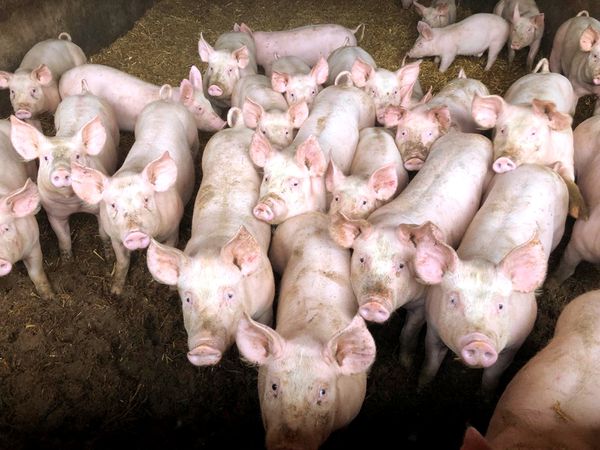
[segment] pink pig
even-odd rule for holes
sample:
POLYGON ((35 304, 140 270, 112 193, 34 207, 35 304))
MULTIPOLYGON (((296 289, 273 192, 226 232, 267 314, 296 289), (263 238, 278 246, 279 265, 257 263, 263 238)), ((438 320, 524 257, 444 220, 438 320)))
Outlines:
POLYGON ((268 450, 293 449, 317 450, 327 439, 332 432, 350 423, 359 412, 365 397, 368 370, 374 361, 376 352, 375 343, 362 318, 356 315, 356 302, 349 279, 350 252, 338 246, 329 238, 327 231, 328 219, 323 213, 313 212, 295 217, 278 226, 274 235, 270 253, 275 269, 283 273, 277 310, 276 329, 260 324, 245 316, 240 321, 236 339, 240 354, 246 361, 259 366, 258 381, 258 394, 268 450))
POLYGON ((361 47, 357 46, 343 46, 334 50, 327 59, 327 62, 329 70, 328 78, 325 84, 329 86, 334 84, 337 77, 342 71, 350 71, 357 60, 360 60, 371 67, 376 67, 376 63, 372 56, 365 50, 361 47))
POLYGON ((483 190, 491 175, 490 165, 492 153, 491 142, 483 136, 457 132, 445 135, 436 142, 426 163, 404 190, 392 201, 374 211, 367 219, 348 225, 345 239, 339 244, 353 248, 351 271, 352 286, 357 297, 360 315, 367 320, 382 323, 388 320, 392 313, 400 307, 407 309, 406 321, 400 337, 402 362, 405 367, 410 367, 419 332, 425 320, 424 302, 427 287, 419 282, 414 271, 415 246, 411 236, 416 225, 429 220, 437 224, 452 245, 457 245, 479 207, 483 190))
MULTIPOLYGON (((25 120, 35 118, 45 112, 54 113, 61 99, 58 89, 58 82, 64 72, 74 67, 86 63, 86 57, 81 48, 72 42, 69 33, 59 33, 58 39, 48 39, 35 44, 25 55, 19 67, 14 74, 0 70, 0 89, 9 89, 11 102, 17 118, 25 120)), ((82 83, 79 83, 77 87, 79 89, 82 83)))
POLYGON ((526 164, 513 171, 495 175, 485 201, 473 219, 456 251, 444 241, 443 232, 430 223, 414 233, 416 248, 414 267, 419 279, 432 286, 429 290, 426 301, 427 332, 426 341, 426 358, 419 380, 421 387, 434 378, 449 348, 469 367, 483 369, 482 389, 488 394, 493 392, 501 376, 532 329, 536 318, 537 308, 534 290, 541 286, 545 279, 549 255, 559 243, 563 235, 568 208, 568 192, 560 176, 551 169, 535 164, 526 164))
POLYGON ((22 260, 38 293, 43 299, 48 300, 54 296, 52 289, 43 267, 43 258, 39 238, 39 229, 35 214, 39 211, 40 199, 37 187, 28 177, 26 166, 19 158, 11 143, 9 134, 5 132, 9 125, 7 120, 0 120, 0 159, 2 163, 2 177, 0 177, 0 276, 8 275, 17 261, 22 260))
POLYGON ((298 57, 291 56, 277 58, 272 65, 271 81, 271 85, 274 90, 285 95, 285 99, 289 105, 301 102, 305 102, 310 108, 317 95, 321 90, 323 85, 327 79, 329 70, 326 58, 321 57, 312 68, 298 57))
POLYGON ((461 450, 516 449, 592 449, 598 446, 598 425, 600 418, 598 407, 600 387, 600 367, 597 362, 600 358, 600 291, 594 290, 581 295, 567 303, 560 315, 556 324, 554 336, 549 343, 521 368, 506 387, 495 408, 484 439, 472 426, 467 430, 461 450))
POLYGON ((274 149, 266 138, 260 132, 255 134, 249 149, 250 157, 257 166, 263 168, 264 176, 260 188, 260 199, 254 209, 255 217, 272 224, 278 224, 295 215, 310 211, 325 211, 327 207, 325 180, 325 173, 328 161, 332 158, 343 172, 347 172, 351 164, 358 140, 360 129, 374 125, 375 111, 372 99, 361 90, 352 86, 329 86, 319 94, 308 118, 300 128, 291 145, 280 151, 274 149))
POLYGON ((420 58, 430 56, 437 56, 441 57, 439 72, 445 72, 452 63, 457 55, 472 55, 481 56, 487 49, 488 55, 485 71, 489 70, 508 39, 509 31, 509 25, 507 21, 497 15, 485 13, 478 13, 467 17, 461 21, 442 28, 431 28, 427 23, 420 21, 417 26, 419 36, 412 48, 407 55, 412 58, 420 58))
POLYGON ((194 185, 194 157, 199 147, 197 130, 192 116, 182 104, 168 100, 158 100, 148 104, 141 112, 136 124, 135 141, 120 169, 111 176, 83 164, 73 163, 73 191, 84 201, 99 208, 102 227, 109 234, 116 257, 111 293, 121 295, 130 263, 130 252, 139 249, 145 249, 153 238, 175 246, 178 239, 180 221, 183 214, 183 209, 191 197, 194 185))
MULTIPOLYGON (((85 80, 91 92, 107 100, 114 109, 120 129, 126 131, 134 131, 137 118, 147 104, 160 98, 160 86, 149 83, 138 78, 109 66, 94 64, 84 64, 66 72, 61 79, 59 89, 62 96, 72 95, 79 92, 82 80, 85 80)), ((203 131, 213 132, 223 128, 226 124, 215 111, 204 95, 202 84, 202 77, 197 67, 192 65, 189 74, 189 79, 182 79, 179 88, 173 89, 173 100, 182 103, 193 115, 197 128, 203 131)))
POLYGON ((428 94, 422 98, 417 105, 412 108, 397 106, 388 107, 383 114, 383 122, 388 127, 397 126, 395 140, 407 170, 419 170, 426 160, 432 144, 443 135, 451 131, 476 132, 478 128, 471 115, 471 106, 473 99, 476 95, 489 95, 488 88, 478 80, 467 78, 462 68, 457 78, 448 82, 436 96, 432 97, 428 94))
MULTIPOLYGON (((11 115, 11 141, 17 152, 26 160, 39 159, 37 182, 42 205, 46 211, 51 227, 57 236, 61 257, 66 260, 72 257, 69 217, 74 213, 85 212, 98 216, 99 212, 98 207, 82 201, 73 191, 72 182, 71 163, 77 162, 93 168, 103 174, 111 174, 115 171, 117 163, 117 148, 120 136, 114 112, 109 103, 87 91, 84 86, 82 94, 65 97, 56 109, 55 120, 56 137, 46 137, 39 130, 11 115)), ((106 250, 108 246, 108 237, 98 219, 100 235, 106 250)))
POLYGON ((438 28, 445 27, 456 22, 456 5, 455 0, 433 0, 430 7, 427 7, 419 3, 415 0, 413 3, 417 12, 423 19, 423 21, 433 28, 438 28))
POLYGON ((217 364, 227 349, 233 344, 238 324, 245 313, 264 324, 272 324, 272 306, 275 289, 273 273, 267 253, 271 238, 271 230, 269 225, 252 217, 252 208, 257 199, 260 177, 249 158, 247 149, 253 132, 245 128, 240 109, 233 107, 228 114, 231 128, 220 131, 210 138, 203 151, 202 162, 202 181, 195 200, 192 224, 192 235, 183 252, 152 240, 147 253, 148 268, 155 280, 178 288, 182 303, 184 323, 188 336, 188 360, 198 366, 217 364), (223 166, 228 168, 227 178, 223 176, 223 166))
POLYGON ((392 136, 388 131, 380 127, 371 127, 362 129, 359 136, 359 141, 348 176, 339 170, 332 159, 330 160, 326 174, 326 188, 332 195, 332 200, 329 209, 330 222, 329 231, 331 236, 336 242, 344 239, 337 236, 342 235, 347 226, 348 220, 364 219, 376 209, 392 200, 405 188, 409 181, 408 172, 403 168, 402 160, 392 136))
POLYGON ((282 95, 272 89, 270 80, 264 75, 257 74, 245 76, 237 82, 233 92, 231 102, 233 107, 239 107, 242 111, 246 126, 252 129, 258 129, 274 145, 279 148, 287 147, 294 139, 294 129, 298 129, 305 121, 309 112, 307 104, 302 102, 289 106, 282 95))

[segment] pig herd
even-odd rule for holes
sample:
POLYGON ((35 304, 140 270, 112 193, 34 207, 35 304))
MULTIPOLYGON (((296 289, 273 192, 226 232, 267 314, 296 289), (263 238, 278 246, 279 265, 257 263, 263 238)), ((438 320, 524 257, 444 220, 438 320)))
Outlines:
MULTIPOLYGON (((572 129, 573 115, 580 96, 600 93, 600 23, 583 10, 558 28, 550 57, 534 64, 544 29, 544 17, 533 0, 500 0, 492 13, 476 13, 457 23, 455 1, 440 0, 427 7, 413 2, 422 19, 410 58, 436 57, 443 73, 458 55, 487 55, 486 71, 506 45, 510 64, 516 51, 528 46, 528 74, 514 82, 503 96, 492 95, 481 81, 469 78, 463 70, 435 95, 422 90, 419 78, 421 60, 403 62, 394 72, 383 68, 358 44, 365 25, 351 29, 335 24, 313 25, 282 31, 255 31, 243 23, 220 35, 213 46, 201 35, 197 50, 206 67, 204 74, 194 65, 178 87, 154 85, 111 67, 91 63, 67 33, 38 43, 27 53, 15 73, 0 72, 0 88, 9 89, 14 115, 0 122, 1 179, 0 184, 0 276, 6 275, 22 259, 39 295, 48 301, 55 295, 44 270, 36 214, 43 206, 58 242, 61 258, 73 258, 69 216, 80 211, 96 215, 107 261, 114 262, 111 293, 118 296, 125 286, 132 251, 147 249, 147 266, 154 280, 178 289, 188 341, 188 361, 197 366, 216 365, 233 344, 245 360, 257 366, 259 399, 268 450, 318 449, 333 431, 350 423, 361 409, 377 348, 365 322, 385 323, 399 307, 407 312, 400 338, 400 364, 411 368, 422 327, 426 324, 426 357, 418 381, 422 388, 434 379, 449 349, 468 367, 483 368, 481 390, 489 396, 533 328, 537 313, 536 290, 544 284, 555 287, 573 273, 579 261, 600 262, 597 226, 600 114, 572 129), (571 237, 556 272, 547 279, 548 259, 563 237, 568 214, 576 219, 571 237), (178 250, 179 224, 186 206, 195 194, 191 238, 178 250), (135 131, 135 141, 120 167, 116 165, 120 131, 135 131), (38 117, 45 112, 54 114, 56 136, 44 136, 38 117), (214 133, 200 153, 198 130, 214 133), (195 193, 195 164, 200 158, 202 178, 195 193), (281 276, 274 317, 275 275, 281 276)), ((597 448, 600 423, 597 408, 600 347, 600 292, 592 291, 569 303, 558 322, 554 339, 515 376, 500 399, 485 438, 473 428, 466 429, 464 448, 597 448)))

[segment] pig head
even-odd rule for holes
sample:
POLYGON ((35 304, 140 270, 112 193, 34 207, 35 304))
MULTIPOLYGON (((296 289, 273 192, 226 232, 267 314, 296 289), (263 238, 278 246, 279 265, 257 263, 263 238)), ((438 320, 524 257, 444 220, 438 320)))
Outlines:
POLYGON ((30 71, 25 69, 19 69, 14 73, 0 71, 0 89, 9 89, 10 100, 17 118, 24 120, 34 118, 47 111, 54 112, 60 100, 58 92, 57 83, 49 67, 45 64, 41 64, 36 68, 30 71))

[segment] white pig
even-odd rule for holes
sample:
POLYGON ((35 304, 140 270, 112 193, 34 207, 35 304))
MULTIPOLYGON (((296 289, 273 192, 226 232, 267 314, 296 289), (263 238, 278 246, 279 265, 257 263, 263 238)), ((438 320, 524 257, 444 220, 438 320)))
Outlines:
POLYGON ((367 219, 348 226, 345 234, 336 240, 340 245, 353 248, 351 272, 352 285, 358 301, 360 315, 367 320, 382 323, 388 320, 392 313, 400 307, 407 309, 405 322, 400 339, 402 365, 409 367, 417 344, 419 331, 425 320, 424 302, 427 287, 418 281, 414 269, 415 246, 412 240, 412 234, 417 225, 430 220, 438 225, 452 246, 458 244, 480 204, 482 193, 491 173, 490 166, 492 153, 491 142, 481 135, 455 132, 445 135, 436 142, 426 163, 404 190, 392 201, 374 211, 367 219))
POLYGON ((333 85, 338 75, 344 71, 351 71, 352 68, 355 62, 360 59, 366 64, 372 67, 376 67, 376 63, 372 56, 365 50, 361 47, 357 46, 343 46, 334 50, 327 59, 329 71, 328 77, 325 84, 327 86, 333 85))
POLYGON ((594 290, 581 295, 568 303, 561 313, 556 324, 554 336, 549 343, 521 368, 506 387, 495 408, 484 439, 472 426, 467 430, 461 450, 518 449, 593 449, 598 447, 598 426, 600 419, 598 405, 600 389, 600 310, 600 291, 594 290))
MULTIPOLYGON (((58 89, 58 82, 64 72, 74 67, 86 63, 86 57, 81 48, 72 42, 69 33, 59 33, 58 39, 49 39, 37 43, 26 53, 15 73, 0 71, 0 89, 10 89, 10 100, 17 118, 22 119, 33 119, 45 112, 54 113, 61 99, 58 89)), ((79 92, 81 82, 76 86, 79 92)))
POLYGON ((199 146, 197 130, 192 116, 182 104, 162 99, 150 103, 142 110, 136 124, 135 141, 120 169, 111 176, 84 164, 73 164, 73 191, 84 201, 99 208, 102 227, 109 234, 116 257, 111 293, 118 295, 122 293, 130 261, 130 252, 139 249, 144 249, 149 245, 151 237, 174 246, 178 242, 179 224, 185 206, 191 197, 194 185, 194 158, 199 146))
POLYGON ((232 107, 241 108, 246 126, 252 129, 258 129, 274 145, 279 148, 287 147, 294 139, 294 129, 298 129, 306 119, 309 112, 307 104, 303 101, 289 106, 282 94, 272 90, 270 81, 264 74, 246 75, 237 82, 233 91, 231 101, 232 107))
POLYGON ((444 242, 443 233, 433 225, 422 227, 414 236, 416 251, 414 266, 419 280, 431 285, 426 300, 427 333, 426 338, 426 357, 419 381, 422 387, 434 378, 449 348, 470 368, 483 368, 482 387, 487 394, 493 393, 500 377, 533 328, 537 312, 537 306, 534 291, 542 285, 545 279, 549 255, 559 243, 563 235, 568 208, 568 192, 560 176, 550 168, 534 164, 525 164, 513 171, 495 175, 485 201, 471 222, 457 250, 444 242))
POLYGON ((419 3, 415 0, 413 3, 417 12, 430 27, 435 28, 445 27, 456 22, 456 5, 455 0, 433 0, 430 7, 427 7, 419 3))
POLYGON ((155 280, 178 288, 182 303, 184 323, 188 336, 188 360, 196 366, 217 364, 227 349, 233 344, 239 321, 245 313, 264 324, 272 324, 272 305, 275 289, 273 273, 267 253, 271 238, 270 226, 252 217, 252 208, 257 199, 260 177, 249 158, 247 149, 253 132, 246 128, 239 108, 231 108, 228 117, 231 128, 220 131, 210 138, 203 151, 202 162, 202 181, 195 200, 192 224, 192 235, 183 251, 152 241, 147 252, 148 267, 155 280), (227 177, 223 176, 223 167, 227 167, 227 177))
MULTIPOLYGON (((134 131, 137 118, 147 104, 160 98, 160 86, 149 83, 112 67, 98 64, 85 64, 67 71, 61 79, 59 89, 62 96, 72 95, 79 92, 82 80, 85 80, 91 92, 107 100, 114 109, 120 129, 126 131, 134 131)), ((178 88, 173 89, 172 96, 173 100, 182 103, 193 116, 199 130, 213 132, 223 128, 226 124, 215 111, 204 95, 203 91, 201 74, 196 66, 192 66, 189 73, 189 79, 183 79, 178 88)))
POLYGON ((248 362, 259 365, 258 382, 258 394, 268 450, 292 449, 317 450, 326 440, 332 432, 350 423, 360 410, 366 394, 367 373, 375 358, 375 343, 362 318, 356 315, 356 302, 349 279, 350 252, 338 246, 329 238, 327 231, 328 218, 323 213, 313 212, 294 217, 277 227, 274 235, 270 255, 276 269, 283 273, 277 311, 276 330, 258 323, 245 316, 240 321, 236 339, 240 353, 248 362))
POLYGON ((419 36, 412 48, 407 55, 412 58, 420 58, 430 56, 439 56, 441 59, 439 67, 439 72, 445 72, 454 60, 457 55, 472 55, 481 56, 487 49, 488 55, 485 71, 489 70, 507 41, 509 33, 509 23, 501 17, 493 14, 483 13, 476 13, 460 21, 442 28, 431 28, 427 23, 420 21, 417 26, 419 36))
POLYGON ((316 96, 321 90, 323 85, 327 79, 329 71, 326 58, 321 57, 312 68, 298 57, 291 56, 277 58, 273 63, 271 77, 271 85, 274 90, 285 95, 285 99, 289 105, 305 101, 310 108, 316 96))
MULTIPOLYGON (((55 115, 56 137, 46 137, 39 130, 11 115, 11 141, 16 151, 26 160, 39 159, 37 182, 41 200, 51 226, 57 236, 61 257, 68 261, 72 256, 69 216, 75 213, 86 212, 99 216, 98 207, 82 201, 73 191, 72 184, 71 163, 78 162, 92 168, 106 175, 110 175, 115 171, 117 163, 117 148, 120 136, 114 112, 109 103, 87 91, 85 87, 80 95, 70 95, 61 101, 55 115)), ((108 238, 99 219, 99 232, 106 252, 108 248, 108 238)))

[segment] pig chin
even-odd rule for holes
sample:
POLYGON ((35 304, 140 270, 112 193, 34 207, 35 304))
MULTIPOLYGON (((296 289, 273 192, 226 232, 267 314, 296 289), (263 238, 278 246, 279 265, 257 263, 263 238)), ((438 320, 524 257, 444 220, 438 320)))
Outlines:
POLYGON ((8 275, 11 272, 12 268, 12 264, 8 260, 1 258, 0 259, 0 277, 8 275))

